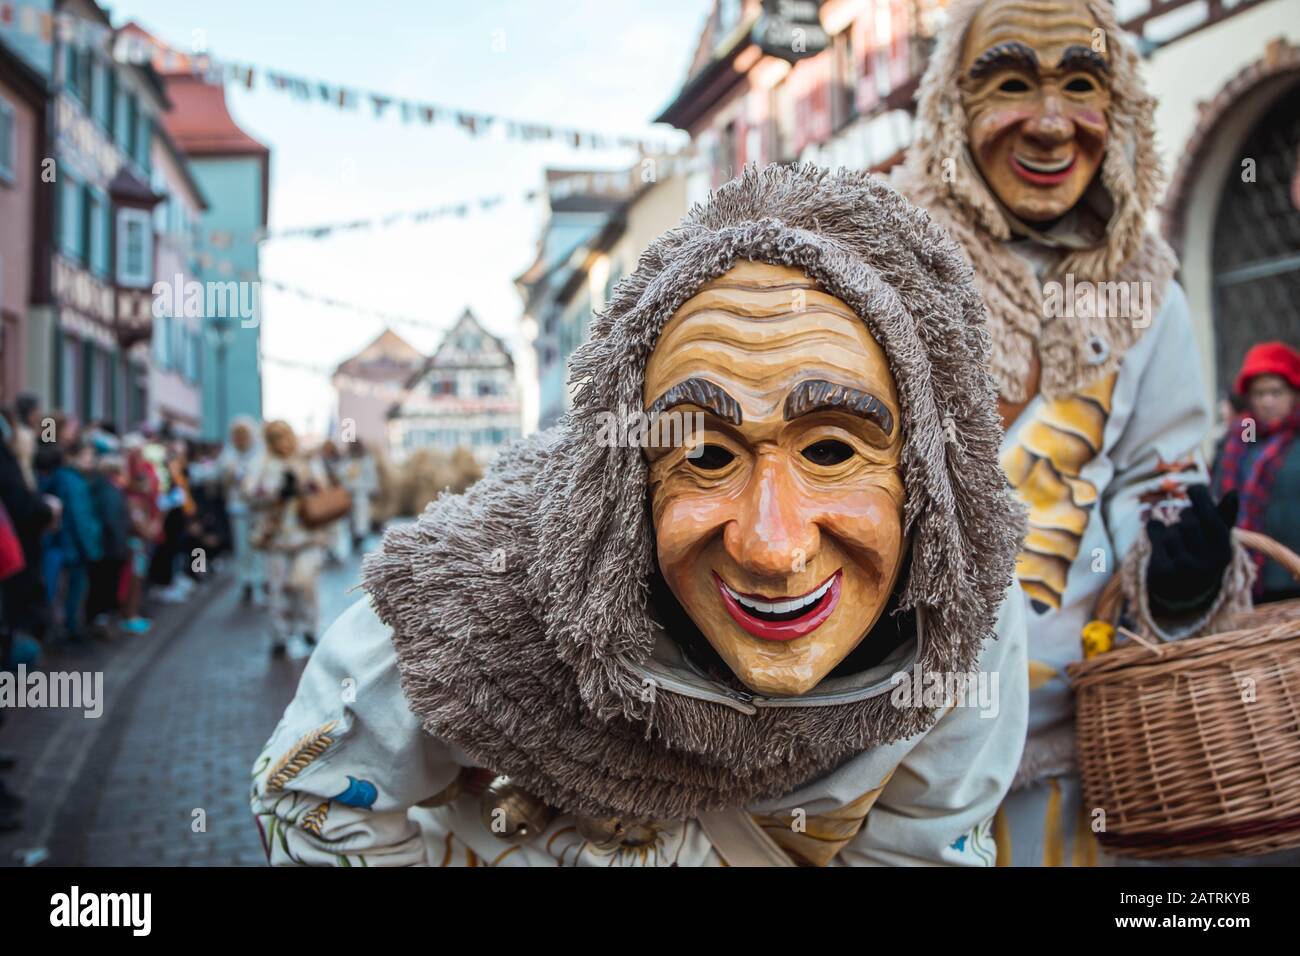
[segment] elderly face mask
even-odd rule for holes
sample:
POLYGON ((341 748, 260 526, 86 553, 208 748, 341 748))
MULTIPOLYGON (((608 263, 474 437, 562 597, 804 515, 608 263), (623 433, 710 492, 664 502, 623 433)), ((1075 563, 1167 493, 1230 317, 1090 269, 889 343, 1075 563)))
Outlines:
POLYGON ((644 398, 647 412, 703 413, 705 429, 688 447, 650 448, 651 498, 659 565, 671 591, 719 655, 748 688, 763 694, 796 695, 809 691, 854 649, 877 620, 894 588, 903 556, 900 404, 886 356, 852 309, 795 268, 744 261, 704 287, 671 316, 647 365, 644 398))
POLYGON ((1013 214, 1029 223, 1046 223, 1067 213, 1081 199, 1101 164, 1108 137, 1109 59, 1105 37, 1083 0, 990 0, 972 20, 965 39, 960 80, 972 159, 990 189, 1013 214))

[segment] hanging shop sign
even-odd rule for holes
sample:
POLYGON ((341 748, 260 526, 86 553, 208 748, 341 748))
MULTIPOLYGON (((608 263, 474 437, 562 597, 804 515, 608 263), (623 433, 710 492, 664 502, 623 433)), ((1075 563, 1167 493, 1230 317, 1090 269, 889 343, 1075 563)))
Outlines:
POLYGON ((813 56, 827 49, 831 39, 820 23, 820 0, 764 0, 762 12, 754 27, 753 40, 764 53, 792 62, 813 56))

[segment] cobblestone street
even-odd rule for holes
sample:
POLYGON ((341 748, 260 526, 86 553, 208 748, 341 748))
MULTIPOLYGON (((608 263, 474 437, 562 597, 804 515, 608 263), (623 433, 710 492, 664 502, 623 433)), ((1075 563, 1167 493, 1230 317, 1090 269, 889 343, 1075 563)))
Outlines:
MULTIPOLYGON (((85 719, 80 710, 52 709, 10 711, 0 732, 0 750, 17 752, 18 764, 5 778, 25 800, 24 829, 0 837, 0 865, 92 865, 96 866, 263 865, 264 856, 247 801, 251 766, 294 692, 309 650, 299 639, 290 645, 288 658, 271 658, 267 608, 244 605, 229 567, 199 589, 187 604, 160 609, 152 634, 98 645, 83 655, 59 655, 46 662, 47 671, 104 671, 104 711, 99 719, 85 719)), ((323 569, 319 584, 322 632, 361 592, 348 593, 358 582, 360 555, 340 565, 323 569)))

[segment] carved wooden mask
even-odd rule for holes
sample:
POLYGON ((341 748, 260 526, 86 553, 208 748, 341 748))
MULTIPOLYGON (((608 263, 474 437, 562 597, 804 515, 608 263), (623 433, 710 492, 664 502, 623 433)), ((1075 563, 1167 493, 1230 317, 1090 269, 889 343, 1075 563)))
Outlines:
POLYGON ((974 17, 965 37, 959 82, 966 114, 969 148, 974 163, 990 189, 1011 213, 1028 223, 1045 223, 1063 216, 1079 202, 1101 165, 1109 133, 1107 111, 1110 100, 1110 59, 1106 38, 1084 0, 989 0, 974 17))
POLYGON ((902 441, 899 397, 884 352, 854 311, 796 268, 744 261, 705 286, 670 317, 647 366, 643 397, 647 412, 704 413, 703 448, 649 448, 652 509, 660 569, 674 595, 719 655, 748 687, 761 694, 798 695, 814 687, 859 644, 878 619, 896 583, 905 550, 902 528, 904 489, 899 464, 902 441))

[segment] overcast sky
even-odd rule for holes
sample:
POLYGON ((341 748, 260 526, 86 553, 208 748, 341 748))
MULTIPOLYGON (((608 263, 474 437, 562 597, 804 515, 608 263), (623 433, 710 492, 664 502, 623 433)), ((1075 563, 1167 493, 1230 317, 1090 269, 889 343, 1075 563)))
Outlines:
MULTIPOLYGON (((180 50, 190 48, 197 36, 215 56, 423 101, 563 125, 636 134, 652 131, 649 122, 678 90, 709 5, 708 0, 576 0, 564 3, 488 0, 460 2, 342 2, 331 0, 121 0, 109 6, 116 25, 132 18, 180 50)), ((367 109, 344 113, 317 101, 307 105, 258 81, 253 91, 228 86, 228 100, 237 122, 272 149, 271 229, 365 217, 499 194, 511 197, 490 212, 318 240, 272 240, 263 245, 262 276, 344 300, 433 322, 437 328, 394 327, 426 353, 466 305, 490 328, 517 349, 520 302, 511 280, 531 262, 541 221, 538 205, 525 203, 524 194, 539 187, 545 166, 626 167, 634 155, 471 137, 452 127, 405 125, 393 114, 377 121, 367 109)), ((332 393, 326 378, 276 364, 277 358, 329 368, 379 334, 382 320, 319 306, 263 288, 264 412, 316 431, 326 427, 332 393)))

